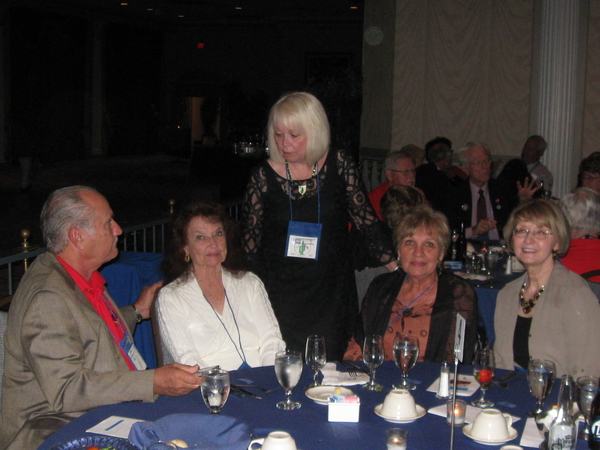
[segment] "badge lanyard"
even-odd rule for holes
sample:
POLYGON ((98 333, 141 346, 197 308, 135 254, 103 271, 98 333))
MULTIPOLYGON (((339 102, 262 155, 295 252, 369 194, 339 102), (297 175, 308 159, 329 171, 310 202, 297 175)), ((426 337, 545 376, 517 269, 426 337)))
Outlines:
POLYGON ((316 174, 318 209, 318 223, 299 222, 293 220, 293 208, 291 194, 291 175, 286 161, 286 182, 288 198, 290 209, 290 220, 288 226, 288 230, 287 243, 284 256, 318 260, 318 256, 322 230, 321 217, 320 178, 318 171, 318 163, 315 163, 314 170, 316 174))
POLYGON ((124 336, 122 340, 119 340, 110 327, 107 327, 113 338, 118 344, 123 353, 129 360, 131 364, 138 370, 145 370, 147 366, 141 355, 135 346, 132 338, 128 331, 123 326, 120 319, 116 314, 112 307, 103 294, 102 293, 101 297, 109 311, 110 314, 114 322, 121 330, 124 336))

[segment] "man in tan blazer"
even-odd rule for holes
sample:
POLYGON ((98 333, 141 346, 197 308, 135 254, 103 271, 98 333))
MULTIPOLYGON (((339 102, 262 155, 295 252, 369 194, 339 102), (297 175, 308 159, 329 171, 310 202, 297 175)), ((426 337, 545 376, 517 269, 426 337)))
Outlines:
POLYGON ((123 232, 112 216, 112 210, 104 197, 92 188, 81 185, 57 190, 51 194, 42 211, 42 226, 47 252, 38 257, 23 278, 12 300, 5 339, 5 363, 0 421, 0 450, 34 450, 54 431, 93 408, 105 404, 135 401, 154 401, 157 395, 183 395, 199 387, 201 379, 195 375, 199 367, 173 364, 145 371, 145 364, 132 342, 131 335, 136 322, 149 317, 150 307, 161 282, 144 289, 136 304, 119 309, 110 297, 97 270, 101 265, 117 256, 117 237, 123 232))

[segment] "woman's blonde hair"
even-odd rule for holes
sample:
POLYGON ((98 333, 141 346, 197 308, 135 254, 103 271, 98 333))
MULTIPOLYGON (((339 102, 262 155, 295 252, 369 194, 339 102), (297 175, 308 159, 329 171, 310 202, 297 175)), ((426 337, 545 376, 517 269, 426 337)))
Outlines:
POLYGON ((284 159, 277 147, 274 136, 275 123, 280 122, 287 128, 300 128, 307 136, 306 158, 308 165, 312 165, 325 155, 330 145, 330 129, 328 119, 322 104, 314 95, 306 92, 293 92, 282 97, 274 104, 270 111, 267 127, 267 136, 271 160, 283 164, 284 159))
POLYGON ((435 211, 428 206, 421 205, 416 207, 402 218, 397 224, 394 229, 393 234, 395 246, 398 249, 403 240, 407 237, 414 235, 419 229, 423 228, 431 235, 437 234, 437 241, 440 248, 441 255, 444 255, 450 244, 450 240, 451 234, 447 218, 443 213, 435 211))
POLYGON ((503 231, 509 250, 514 253, 512 234, 518 223, 527 221, 533 223, 539 227, 546 227, 550 229, 557 238, 558 246, 556 253, 560 257, 566 254, 570 245, 570 228, 566 218, 557 203, 552 200, 546 199, 533 199, 517 206, 511 213, 503 231))

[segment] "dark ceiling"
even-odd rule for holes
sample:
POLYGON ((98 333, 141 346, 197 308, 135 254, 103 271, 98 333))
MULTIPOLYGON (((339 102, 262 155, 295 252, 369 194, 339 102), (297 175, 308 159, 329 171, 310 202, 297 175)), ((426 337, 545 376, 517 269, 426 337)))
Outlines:
POLYGON ((39 10, 80 15, 113 21, 132 20, 160 25, 190 25, 194 24, 275 21, 323 21, 362 21, 364 9, 364 0, 130 0, 121 2, 117 0, 9 0, 10 6, 29 7, 39 10))

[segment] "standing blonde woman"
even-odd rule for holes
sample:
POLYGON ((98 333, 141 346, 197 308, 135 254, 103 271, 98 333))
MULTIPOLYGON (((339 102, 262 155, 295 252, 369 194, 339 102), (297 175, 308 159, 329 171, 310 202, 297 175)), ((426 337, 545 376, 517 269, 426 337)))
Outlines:
POLYGON ((383 264, 393 263, 394 257, 391 240, 384 232, 369 202, 355 162, 348 152, 330 150, 330 132, 328 120, 322 105, 313 95, 303 92, 295 92, 282 97, 271 109, 267 129, 270 159, 256 167, 251 174, 243 205, 243 235, 244 249, 250 258, 252 270, 259 275, 265 284, 284 339, 289 348, 303 351, 307 335, 317 334, 325 336, 329 360, 342 358, 355 319, 358 313, 358 305, 349 237, 348 222, 365 235, 374 256, 383 264))

